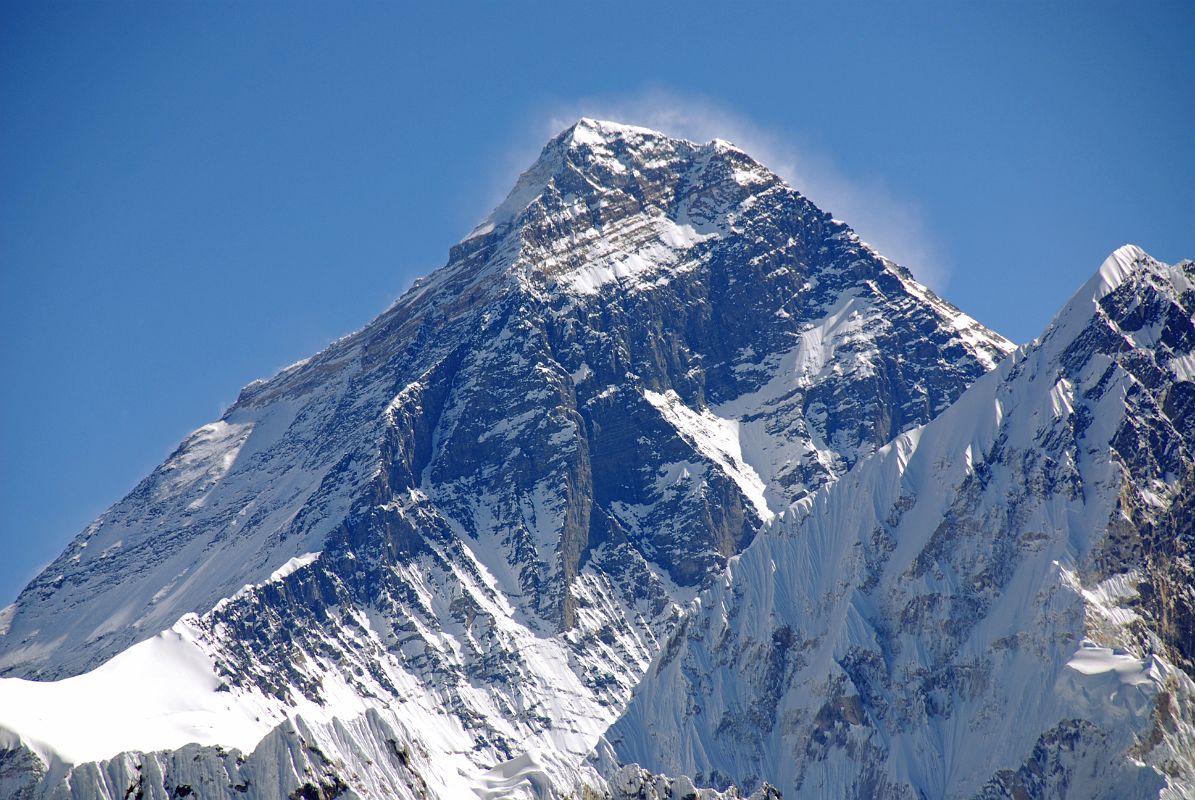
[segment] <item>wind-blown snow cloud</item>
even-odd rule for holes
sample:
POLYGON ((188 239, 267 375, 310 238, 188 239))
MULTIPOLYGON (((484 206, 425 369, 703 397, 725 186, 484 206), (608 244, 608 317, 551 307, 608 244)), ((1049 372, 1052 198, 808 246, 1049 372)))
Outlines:
POLYGON ((917 205, 889 189, 880 179, 861 179, 845 176, 827 156, 797 145, 791 137, 762 125, 714 102, 657 88, 631 94, 584 98, 548 109, 529 127, 524 140, 511 150, 503 179, 507 188, 514 182, 509 175, 528 166, 544 142, 583 116, 639 125, 703 143, 717 137, 734 142, 820 206, 851 225, 865 241, 890 258, 910 269, 918 280, 941 292, 949 281, 950 270, 944 247, 933 238, 917 205))

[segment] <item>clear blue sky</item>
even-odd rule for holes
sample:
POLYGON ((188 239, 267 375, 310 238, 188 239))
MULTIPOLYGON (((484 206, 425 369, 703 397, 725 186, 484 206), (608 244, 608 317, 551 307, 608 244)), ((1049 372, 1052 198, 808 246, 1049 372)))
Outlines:
POLYGON ((418 276, 442 264, 449 247, 481 219, 558 123, 583 112, 652 124, 674 119, 677 132, 737 139, 805 187, 812 198, 903 259, 957 306, 1017 341, 1030 339, 1111 249, 1131 240, 1166 261, 1195 256, 1195 3, 1009 2, 710 4, 346 4, 213 2, 64 4, 40 1, 0 5, 0 335, 3 375, 0 471, 0 606, 90 521, 165 457, 188 431, 218 416, 244 383, 272 372, 367 322, 418 276))

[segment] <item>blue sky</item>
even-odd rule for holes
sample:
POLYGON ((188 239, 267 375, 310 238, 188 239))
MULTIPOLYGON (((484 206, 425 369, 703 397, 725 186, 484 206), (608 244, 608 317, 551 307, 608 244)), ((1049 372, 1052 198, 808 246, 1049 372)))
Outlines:
POLYGON ((449 247, 484 217, 551 134, 581 114, 619 118, 702 139, 717 136, 738 142, 979 320, 1020 342, 1033 337, 1111 249, 1131 241, 1167 262, 1195 255, 1195 73, 1190 62, 1195 3, 1007 2, 710 4, 531 4, 6 2, 0 8, 0 338, 4 377, 0 491, 0 605, 6 602, 83 527, 164 458, 188 431, 220 415, 241 388, 366 323, 419 275, 442 265, 449 247))

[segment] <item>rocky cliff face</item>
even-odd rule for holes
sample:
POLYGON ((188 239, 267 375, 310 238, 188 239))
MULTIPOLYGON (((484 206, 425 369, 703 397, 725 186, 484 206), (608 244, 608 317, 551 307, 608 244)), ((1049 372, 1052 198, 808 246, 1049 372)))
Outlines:
POLYGON ((495 214, 452 251, 449 265, 416 285, 371 325, 266 382, 251 385, 222 419, 195 432, 165 464, 81 535, 20 597, 0 651, 3 674, 48 678, 75 674, 171 624, 186 612, 201 613, 289 559, 339 540, 348 547, 385 546, 389 560, 425 549, 426 530, 413 531, 387 503, 412 501, 446 537, 469 540, 519 604, 552 630, 577 627, 578 579, 586 564, 624 584, 658 616, 671 599, 666 586, 700 587, 787 501, 823 485, 897 433, 929 420, 1009 349, 1007 343, 932 295, 749 157, 726 143, 694 144, 641 129, 584 120, 552 141, 495 214))
MULTIPOLYGON (((585 120, 555 138, 490 218, 453 249, 447 266, 421 281, 367 327, 245 392, 221 420, 201 428, 125 499, 96 521, 0 617, 0 787, 38 797, 188 796, 269 797, 527 797, 688 791, 654 773, 686 774, 731 793, 728 784, 843 787, 856 769, 864 787, 930 787, 908 771, 941 765, 888 752, 889 718, 913 727, 931 697, 949 706, 959 674, 996 680, 952 651, 967 641, 969 620, 1003 598, 1018 563, 1041 564, 1030 543, 1058 538, 1053 516, 1025 529, 1035 498, 927 480, 917 490, 970 496, 901 584, 909 611, 840 612, 856 584, 872 593, 897 562, 900 516, 922 500, 866 473, 887 476, 929 420, 959 413, 952 404, 1012 346, 938 298, 740 150, 720 141, 699 145, 638 128, 585 120), (819 526, 822 553, 783 553, 771 581, 796 610, 739 603, 756 580, 738 577, 782 542, 806 542, 799 525, 819 526), (828 752, 848 748, 848 760, 823 759, 837 779, 781 767, 794 729, 828 752), (872 672, 881 686, 888 644, 901 640, 909 670, 884 708, 858 688, 872 672), (648 684, 611 739, 625 762, 640 760, 652 774, 587 759, 655 660, 648 684), (733 649, 709 657, 690 644, 722 605, 737 617, 733 649), (844 624, 878 626, 838 670, 826 670, 826 649, 844 624), (849 559, 838 551, 862 534, 833 515, 850 504, 881 515, 849 559), (705 700, 710 680, 738 681, 733 708, 705 700), (815 652, 818 658, 798 704, 785 687, 815 652), (966 562, 940 579, 936 552, 966 562), (718 708, 719 734, 702 729, 718 708), (674 754, 658 743, 691 741, 674 754), (988 522, 1007 513, 998 535, 988 522)), ((1133 617, 1175 664, 1191 625, 1187 518, 1173 502, 1172 471, 1190 463, 1182 390, 1154 391, 1167 412, 1135 435, 1153 444, 1144 489, 1121 492, 1125 531, 1111 544, 1059 562, 1089 584, 1112 580, 1140 561, 1133 617)), ((1024 738, 1037 722, 1013 729, 1015 742, 966 774, 974 791, 1029 785, 1071 740, 1102 758, 1086 728, 1058 728, 1037 759, 1024 738)), ((1076 411, 1073 432, 1037 455, 1022 436, 1014 478, 1070 487, 1070 503, 1087 473, 1058 472, 1055 462, 1090 427, 1076 411)), ((1020 615, 1037 648, 1051 646, 1054 623, 1020 615)), ((965 463, 1001 465, 986 438, 965 463)))
POLYGON ((771 780, 786 792, 841 797, 1185 797, 1195 791, 1195 696, 1190 669, 1191 560, 1187 484, 1195 442, 1187 402, 1195 375, 1195 263, 1163 266, 1134 247, 1115 252, 1037 341, 1019 350, 926 427, 904 434, 818 496, 794 505, 781 523, 758 537, 673 637, 609 738, 618 757, 720 783, 771 780))

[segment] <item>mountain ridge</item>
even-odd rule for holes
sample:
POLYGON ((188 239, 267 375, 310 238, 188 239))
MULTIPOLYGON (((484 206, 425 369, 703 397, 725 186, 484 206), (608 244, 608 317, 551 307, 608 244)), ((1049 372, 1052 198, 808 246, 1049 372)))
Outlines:
MULTIPOLYGON (((289 444, 277 441, 290 428, 299 409, 275 401, 286 394, 306 404, 316 381, 325 381, 324 398, 317 401, 325 406, 340 403, 349 403, 340 413, 350 417, 375 413, 362 397, 357 402, 346 394, 353 391, 357 375, 376 369, 404 345, 427 338, 434 328, 440 340, 460 339, 467 328, 480 326, 483 332, 502 322, 494 315, 501 304, 515 302, 525 293, 533 295, 528 300, 537 305, 545 302, 554 314, 561 309, 551 308, 553 300, 570 304, 571 300, 559 301, 559 295, 544 296, 538 286, 528 286, 523 276, 512 277, 513 285, 501 276, 510 275, 511 259, 540 265, 542 248, 531 249, 541 230, 553 230, 555 218, 563 220, 557 234, 569 237, 569 225, 579 206, 595 202, 593 195, 581 194, 579 202, 553 185, 540 193, 543 197, 523 208, 522 215, 531 218, 517 229, 520 234, 513 237, 503 234, 466 239, 467 251, 454 250, 455 259, 425 280, 419 281, 390 308, 364 329, 341 339, 320 353, 285 370, 270 380, 249 384, 237 402, 221 420, 199 429, 168 459, 169 473, 157 472, 121 503, 126 504, 152 492, 164 497, 181 487, 189 487, 193 496, 189 502, 166 516, 168 523, 176 517, 190 518, 203 516, 208 491, 222 492, 226 465, 217 459, 213 464, 211 454, 236 449, 236 458, 243 462, 251 458, 263 461, 272 448, 289 444), (479 307, 478 303, 486 303, 488 313, 476 313, 476 319, 469 318, 479 307), (545 201, 551 205, 552 215, 543 211, 545 201), (257 419, 263 408, 268 418, 257 419)), ((352 456, 353 442, 343 441, 336 448, 337 466, 317 465, 323 476, 317 479, 287 462, 278 467, 292 484, 280 484, 278 477, 272 476, 269 491, 282 495, 281 485, 287 493, 277 503, 292 497, 288 512, 302 521, 312 514, 302 511, 316 498, 325 505, 342 504, 370 480, 362 461, 375 458, 364 453, 352 456)), ((672 199, 663 204, 659 199, 671 197, 678 182, 668 170, 661 170, 654 184, 644 178, 635 180, 630 191, 611 191, 614 200, 625 202, 625 196, 638 193, 648 199, 638 204, 647 212, 632 215, 632 223, 646 218, 645 226, 655 232, 653 225, 668 227, 674 223, 667 213, 659 213, 662 207, 679 217, 690 213, 689 206, 702 207, 721 191, 721 210, 706 212, 708 218, 730 219, 738 213, 738 204, 748 197, 754 197, 735 181, 732 169, 727 167, 713 181, 713 189, 694 193, 688 206, 672 199)), ((289 529, 282 538, 276 522, 272 542, 245 556, 258 564, 248 583, 264 579, 277 565, 292 557, 318 549, 327 525, 315 520, 297 540, 295 532, 289 529)), ((183 593, 200 583, 192 574, 182 574, 196 559, 189 553, 177 560, 178 568, 155 585, 144 590, 148 619, 142 624, 146 635, 169 624, 176 613, 171 606, 153 598, 171 581, 177 580, 183 593)), ((29 585, 43 595, 53 594, 55 581, 77 571, 72 565, 88 561, 88 542, 98 529, 93 526, 68 549, 68 553, 29 585)), ((622 251, 607 245, 614 236, 607 221, 601 238, 596 245, 601 263, 611 265, 606 272, 612 277, 621 262, 637 255, 636 249, 642 241, 642 225, 632 225, 628 246, 622 251)), ((976 323, 926 293, 912 296, 928 303, 942 321, 935 324, 950 326, 950 334, 972 335, 971 331, 979 329, 976 323), (956 320, 962 320, 958 328, 954 328, 956 320)), ((147 612, 126 608, 122 610, 97 608, 92 616, 96 621, 94 629, 83 636, 92 639, 108 634, 113 621, 126 625, 147 612)), ((778 202, 796 204, 793 209, 820 226, 824 222, 814 208, 772 175, 764 185, 771 195, 780 195, 778 202)), ((985 366, 993 363, 993 354, 1008 346, 999 337, 986 339, 982 335, 966 340, 966 346, 985 366)), ((206 592, 182 607, 186 611, 202 611, 241 586, 236 580, 223 582, 217 590, 206 592)), ((653 152, 661 149, 691 154, 701 148, 691 143, 672 139, 653 132, 644 146, 653 152)), ((553 163, 552 152, 574 132, 586 128, 582 122, 548 144, 530 174, 546 163, 553 163)), ((880 275, 889 270, 899 284, 891 288, 898 293, 924 292, 885 260, 880 275)), ((419 382, 423 373, 434 374, 433 360, 452 359, 451 353, 425 357, 424 364, 403 381, 408 388, 419 382)), ((835 222, 830 226, 850 254, 852 248, 868 259, 870 251, 857 251, 861 246, 845 226, 835 222)), ((685 353, 665 353, 657 351, 647 353, 655 365, 647 365, 652 369, 668 368, 667 362, 685 359, 685 353)), ((607 169, 599 163, 593 167, 610 180, 621 180, 622 173, 607 169)), ((599 285, 636 293, 636 285, 624 281, 599 285)), ((429 442, 413 442, 416 460, 425 459, 429 442)), ((13 674, 11 661, 0 651, 0 674, 13 674)), ((245 525, 226 514, 215 522, 225 526, 245 525)), ((689 266, 677 270, 658 270, 651 274, 663 273, 668 281, 678 272, 683 275, 689 266)), ((587 157, 594 152, 593 145, 587 140, 576 148, 587 157)), ((736 164, 742 151, 714 148, 712 154, 731 153, 736 164)), ((623 128, 617 127, 610 136, 613 143, 621 146, 623 128)), ((717 242, 680 249, 683 253, 696 249, 707 250, 717 242)), ((569 365, 571 375, 580 375, 584 362, 569 365)), ((704 391, 679 387, 686 396, 697 390, 698 406, 704 391)), ((327 453, 335 440, 334 436, 317 448, 327 453)), ((233 543, 255 547, 255 542, 235 537, 233 543)), ((603 193, 595 204, 613 204, 611 198, 603 193)), ((123 540, 122 536, 112 535, 107 547, 112 547, 123 540)), ((593 217, 591 213, 584 221, 586 227, 593 229, 593 217)), ((822 473, 841 468, 832 466, 815 468, 822 473)), ((394 388, 385 387, 373 391, 394 393, 394 388)), ((648 338, 657 335, 652 331, 643 330, 642 335, 648 338)), ((153 547, 160 550, 163 540, 157 537, 153 547)), ((775 260, 777 254, 764 252, 761 256, 775 260)), ((875 437, 877 445, 887 438, 882 433, 875 437)), ((741 379, 728 374, 731 383, 742 383, 741 379)), ((115 507, 100 518, 107 519, 115 512, 115 507)), ((79 596, 83 587, 76 586, 72 593, 79 596)), ((575 171, 566 170, 565 174, 575 179, 575 171)), ((295 447, 306 448, 312 445, 300 442, 295 447)), ((20 629, 21 621, 19 613, 14 622, 20 629)), ((742 335, 745 343, 750 335, 745 330, 742 335)), ((433 341, 428 348, 434 352, 437 346, 433 341)), ((967 350, 962 350, 960 356, 967 359, 967 350)), ((622 212, 608 212, 608 218, 622 212)), ((614 359, 626 358, 615 352, 614 359)), ((708 326, 711 320, 698 321, 708 326)), ((154 497, 145 497, 146 501, 153 502, 154 497)))
MULTIPOLYGON (((0 784, 40 798, 70 785, 84 796, 121 797, 136 788, 155 798, 206 781, 215 796, 273 797, 309 791, 370 797, 545 797, 594 790, 651 798, 687 785, 651 776, 688 774, 724 789, 792 778, 729 756, 716 770, 674 769, 648 747, 615 755, 601 737, 625 727, 670 654, 704 618, 693 615, 805 508, 814 508, 842 480, 909 443, 992 375, 1012 345, 942 300, 736 147, 720 141, 700 145, 642 129, 584 119, 553 139, 491 216, 451 249, 448 264, 417 283, 370 324, 267 380, 249 384, 223 418, 196 431, 152 475, 84 532, 19 598, 0 637, 0 784), (73 686, 109 698, 64 726, 55 709, 73 686), (163 680, 192 688, 172 699, 153 694, 163 680), (653 773, 619 768, 628 759, 644 762, 653 773), (140 679, 152 662, 176 665, 140 679)), ((1157 561, 1150 620, 1170 653, 1189 625, 1189 604, 1174 592, 1177 559, 1157 561)), ((1097 274, 1101 302, 1135 277, 1144 252, 1121 248, 1097 274)), ((826 729, 872 709, 842 698, 826 729)), ((691 722, 660 713, 651 730, 668 737, 691 722)), ((1166 541, 1169 522, 1146 508, 1141 517, 1166 541)), ((1160 455, 1181 466, 1186 451, 1160 455)))

